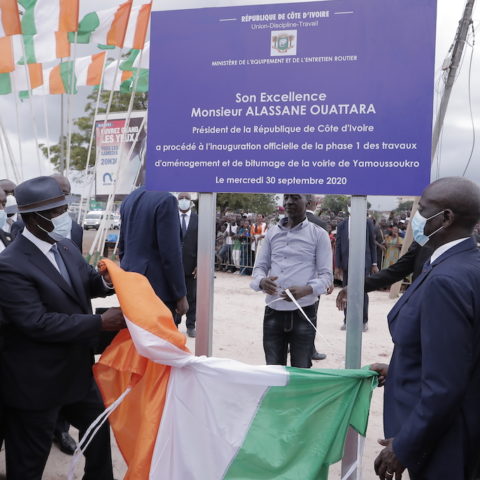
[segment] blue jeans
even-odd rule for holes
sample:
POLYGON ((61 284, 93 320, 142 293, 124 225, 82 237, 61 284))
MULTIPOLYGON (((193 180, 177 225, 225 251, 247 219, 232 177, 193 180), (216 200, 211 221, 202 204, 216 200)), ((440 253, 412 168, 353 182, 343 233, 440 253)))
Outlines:
MULTIPOLYGON (((267 306, 265 310, 263 330, 263 343, 266 361, 267 365, 287 365, 287 360, 288 346, 290 346, 290 362, 291 366, 301 368, 309 368, 312 366, 311 357, 316 332, 299 310, 287 311, 283 311, 275 310, 267 306)), ((302 308, 312 323, 316 326, 316 311, 315 304, 302 308)))

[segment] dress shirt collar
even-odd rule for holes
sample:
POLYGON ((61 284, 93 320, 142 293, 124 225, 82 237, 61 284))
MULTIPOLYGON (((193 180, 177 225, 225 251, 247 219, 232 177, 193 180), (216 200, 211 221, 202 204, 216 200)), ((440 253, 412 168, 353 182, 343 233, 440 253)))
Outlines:
POLYGON ((433 253, 430 260, 430 263, 432 263, 437 259, 444 253, 456 245, 470 238, 471 237, 466 237, 464 238, 458 239, 444 244, 436 249, 433 253))
POLYGON ((42 240, 37 237, 32 233, 30 232, 26 226, 25 227, 22 234, 24 236, 34 244, 42 253, 46 255, 50 252, 52 245, 52 244, 42 240))
POLYGON ((305 219, 301 222, 292 228, 288 228, 287 226, 288 220, 288 216, 284 218, 279 221, 278 226, 281 230, 299 230, 305 227, 309 222, 307 218, 305 216, 305 219))

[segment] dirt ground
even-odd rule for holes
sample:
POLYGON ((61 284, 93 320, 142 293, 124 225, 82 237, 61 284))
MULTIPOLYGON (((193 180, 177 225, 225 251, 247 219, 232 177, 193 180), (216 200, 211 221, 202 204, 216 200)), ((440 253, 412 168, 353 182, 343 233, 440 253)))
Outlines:
MULTIPOLYGON (((264 298, 263 294, 252 291, 249 287, 250 277, 217 272, 215 280, 213 356, 231 358, 251 364, 265 364, 262 345, 262 325, 264 298)), ((313 368, 343 368, 345 359, 345 332, 340 330, 343 316, 335 307, 335 299, 339 289, 335 288, 333 295, 321 297, 318 315, 318 331, 316 341, 317 351, 328 354, 326 360, 314 362, 313 368)), ((396 301, 388 298, 388 292, 375 292, 370 294, 369 329, 362 337, 362 365, 380 361, 388 363, 392 348, 385 317, 396 301)), ((373 395, 369 423, 363 459, 363 480, 374 480, 373 461, 381 448, 377 443, 377 438, 383 438, 382 423, 383 391, 377 388, 373 395)), ((54 444, 44 475, 44 480, 60 480, 66 478, 71 457, 63 455, 54 444)), ((113 444, 114 468, 116 479, 123 478, 126 468, 118 449, 113 444)), ((94 300, 94 306, 110 306, 116 304, 116 298, 94 300)), ((338 464, 332 467, 329 479, 340 479, 340 469, 338 464)), ((0 480, 5 472, 4 451, 0 457, 0 480)), ((81 461, 76 470, 76 478, 81 479, 83 467, 81 461)), ((194 339, 187 339, 190 350, 195 351, 194 339)), ((72 435, 78 439, 76 431, 72 428, 72 435)), ((181 331, 185 331, 185 324, 180 325, 181 331)))

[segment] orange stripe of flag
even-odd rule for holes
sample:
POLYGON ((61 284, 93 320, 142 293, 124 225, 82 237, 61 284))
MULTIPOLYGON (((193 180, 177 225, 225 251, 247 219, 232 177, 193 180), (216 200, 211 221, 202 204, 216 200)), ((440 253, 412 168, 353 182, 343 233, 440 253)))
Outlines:
POLYGON ((68 39, 68 33, 65 31, 59 31, 55 32, 56 42, 56 57, 61 58, 70 57, 70 43, 68 39))
POLYGON ((101 78, 102 72, 104 65, 104 60, 107 52, 102 52, 92 56, 92 61, 88 68, 87 77, 87 85, 95 86, 101 84, 101 78))
POLYGON ((114 45, 123 49, 123 45, 128 24, 131 9, 133 0, 130 0, 120 5, 115 15, 110 29, 107 35, 107 45, 114 45))
MULTIPOLYGON (((171 367, 155 363, 138 354, 127 330, 121 330, 94 367, 94 375, 106 406, 110 405, 130 386, 134 387, 119 407, 112 414, 109 419, 121 452, 128 465, 128 471, 123 480, 148 480, 152 457, 159 426, 165 403, 171 367)), ((166 340, 187 352, 186 339, 176 328, 170 311, 156 295, 146 278, 140 274, 124 271, 110 260, 102 259, 100 269, 107 267, 124 314, 127 318, 138 320, 143 329, 166 340)))
POLYGON ((3 29, 6 35, 12 35, 21 34, 21 26, 19 13, 17 0, 0 0, 0 6, 3 29))
POLYGON ((49 90, 50 94, 62 94, 66 93, 64 85, 61 74, 60 65, 57 65, 51 70, 49 78, 49 90))
POLYGON ((15 70, 15 65, 13 55, 13 48, 12 41, 11 37, 4 37, 0 39, 0 73, 6 73, 11 72, 15 70))
POLYGON ((121 80, 121 82, 123 82, 129 79, 133 76, 133 72, 131 71, 122 71, 121 80))
POLYGON ((142 6, 139 12, 134 37, 132 48, 135 49, 144 49, 145 40, 149 23, 152 3, 142 6))
POLYGON ((41 63, 35 63, 33 64, 28 64, 29 75, 30 79, 30 88, 33 89, 43 85, 43 68, 41 63))
POLYGON ((66 32, 74 32, 78 30, 79 10, 79 0, 59 0, 60 4, 59 21, 59 26, 58 30, 66 32))

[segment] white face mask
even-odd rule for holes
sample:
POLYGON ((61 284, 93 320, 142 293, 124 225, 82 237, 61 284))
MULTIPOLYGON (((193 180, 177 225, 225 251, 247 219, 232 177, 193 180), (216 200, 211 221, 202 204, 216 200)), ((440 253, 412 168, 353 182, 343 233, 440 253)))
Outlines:
POLYGON ((189 199, 183 198, 178 201, 179 207, 182 211, 186 211, 190 209, 191 202, 189 199))
POLYGON ((4 209, 0 210, 0 229, 2 229, 5 224, 7 219, 7 215, 4 209))
POLYGON ((56 217, 49 219, 36 212, 38 216, 42 218, 51 222, 54 228, 50 233, 37 224, 38 227, 50 236, 53 240, 58 241, 62 240, 68 237, 69 233, 71 232, 72 222, 70 215, 66 212, 56 217))

